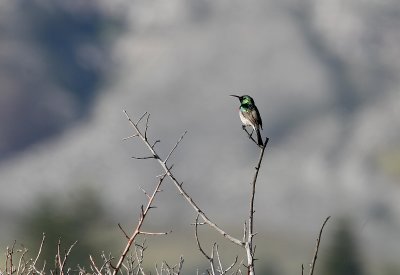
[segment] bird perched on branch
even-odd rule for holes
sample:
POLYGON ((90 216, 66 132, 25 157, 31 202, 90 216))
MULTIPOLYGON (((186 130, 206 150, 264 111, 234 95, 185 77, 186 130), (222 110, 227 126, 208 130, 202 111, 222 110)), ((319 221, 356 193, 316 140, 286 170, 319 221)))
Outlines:
POLYGON ((257 142, 259 146, 263 146, 263 141, 261 137, 260 131, 260 127, 262 130, 262 120, 258 110, 254 102, 253 98, 247 95, 240 96, 234 95, 230 95, 238 98, 240 102, 239 113, 240 118, 243 125, 242 127, 244 128, 247 126, 251 126, 256 133, 257 135, 257 142))

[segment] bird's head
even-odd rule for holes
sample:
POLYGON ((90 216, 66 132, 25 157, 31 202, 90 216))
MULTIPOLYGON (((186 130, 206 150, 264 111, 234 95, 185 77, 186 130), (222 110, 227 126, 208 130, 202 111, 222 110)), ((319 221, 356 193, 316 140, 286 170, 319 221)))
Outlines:
POLYGON ((254 101, 251 96, 246 95, 240 96, 236 95, 232 95, 230 96, 237 97, 242 105, 244 104, 245 105, 254 105, 254 101))

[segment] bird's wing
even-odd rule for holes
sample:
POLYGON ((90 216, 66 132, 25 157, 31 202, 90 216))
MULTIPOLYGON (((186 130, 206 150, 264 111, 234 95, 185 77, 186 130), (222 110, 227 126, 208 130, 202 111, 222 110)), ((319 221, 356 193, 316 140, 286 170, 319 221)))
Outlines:
POLYGON ((255 129, 259 128, 259 126, 263 126, 261 124, 261 119, 259 114, 257 108, 256 108, 252 110, 247 112, 242 112, 243 116, 253 125, 255 129))
POLYGON ((262 120, 259 112, 256 106, 255 107, 256 117, 258 120, 258 124, 262 130, 262 120))

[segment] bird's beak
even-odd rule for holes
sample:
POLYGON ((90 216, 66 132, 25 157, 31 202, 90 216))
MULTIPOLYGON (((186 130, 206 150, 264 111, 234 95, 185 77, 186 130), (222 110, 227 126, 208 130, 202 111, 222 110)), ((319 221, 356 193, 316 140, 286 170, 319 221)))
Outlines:
POLYGON ((229 96, 240 98, 240 96, 235 95, 231 95, 229 96))

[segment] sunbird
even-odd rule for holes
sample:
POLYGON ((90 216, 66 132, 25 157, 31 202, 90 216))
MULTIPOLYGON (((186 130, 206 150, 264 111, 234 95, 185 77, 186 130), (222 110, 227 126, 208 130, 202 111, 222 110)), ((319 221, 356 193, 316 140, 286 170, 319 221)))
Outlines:
POLYGON ((236 95, 230 95, 238 98, 240 102, 239 113, 240 119, 243 125, 242 126, 243 128, 247 126, 251 126, 253 128, 257 135, 257 142, 259 146, 263 146, 263 141, 260 132, 260 127, 262 130, 262 120, 258 110, 254 102, 253 98, 247 95, 240 96, 236 95))

